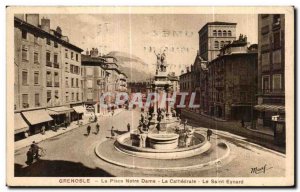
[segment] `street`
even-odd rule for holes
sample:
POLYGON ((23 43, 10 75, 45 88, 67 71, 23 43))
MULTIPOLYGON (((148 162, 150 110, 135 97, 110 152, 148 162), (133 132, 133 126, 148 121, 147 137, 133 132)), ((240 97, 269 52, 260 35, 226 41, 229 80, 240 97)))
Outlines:
MULTIPOLYGON (((46 155, 37 162, 29 166, 25 164, 28 147, 23 148, 15 151, 15 176, 26 176, 41 177, 45 176, 76 177, 97 177, 124 176, 128 177, 139 176, 150 176, 189 177, 204 177, 208 176, 215 177, 265 177, 274 176, 279 177, 285 175, 285 155, 248 142, 245 138, 223 131, 214 131, 213 139, 217 140, 221 139, 227 142, 230 148, 230 156, 226 162, 220 167, 209 169, 197 169, 181 171, 162 171, 134 169, 119 167, 106 162, 95 155, 94 148, 99 142, 110 139, 110 130, 113 125, 117 135, 127 132, 127 123, 131 123, 131 127, 136 127, 140 116, 140 112, 136 110, 131 111, 124 111, 112 117, 104 117, 99 119, 100 128, 100 132, 97 136, 95 133, 95 123, 91 124, 92 130, 89 136, 85 135, 87 134, 86 125, 60 135, 43 141, 38 145, 46 150, 46 155), (262 167, 266 168, 264 172, 255 171, 262 167)), ((206 128, 196 127, 196 131, 205 134, 206 128)))

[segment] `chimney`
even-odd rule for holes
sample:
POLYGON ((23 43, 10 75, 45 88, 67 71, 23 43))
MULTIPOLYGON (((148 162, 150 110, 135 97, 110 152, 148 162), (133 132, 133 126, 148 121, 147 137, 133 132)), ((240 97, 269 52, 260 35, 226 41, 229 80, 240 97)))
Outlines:
POLYGON ((50 31, 50 19, 44 18, 42 18, 41 21, 41 29, 49 33, 50 31))
POLYGON ((39 14, 26 14, 26 20, 28 23, 37 27, 39 26, 39 14))

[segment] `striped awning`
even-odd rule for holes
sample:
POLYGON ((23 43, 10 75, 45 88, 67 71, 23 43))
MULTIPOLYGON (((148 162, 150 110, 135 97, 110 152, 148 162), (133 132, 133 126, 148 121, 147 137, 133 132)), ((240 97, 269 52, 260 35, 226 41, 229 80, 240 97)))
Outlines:
POLYGON ((15 113, 14 116, 14 132, 15 134, 27 131, 28 129, 29 131, 29 127, 28 125, 23 118, 20 113, 15 113))
POLYGON ((23 115, 30 124, 33 125, 45 122, 51 121, 53 120, 46 111, 45 109, 40 109, 42 110, 38 110, 22 112, 23 115))
POLYGON ((47 111, 49 115, 55 115, 66 114, 66 113, 74 111, 74 109, 64 106, 59 107, 49 108, 48 107, 47 111))
POLYGON ((81 114, 79 113, 83 113, 87 110, 82 106, 74 106, 73 108, 76 112, 77 113, 81 114))
POLYGON ((275 105, 261 104, 262 105, 258 105, 254 106, 255 109, 259 111, 265 111, 278 112, 283 111, 284 113, 285 109, 285 106, 281 105, 275 105))

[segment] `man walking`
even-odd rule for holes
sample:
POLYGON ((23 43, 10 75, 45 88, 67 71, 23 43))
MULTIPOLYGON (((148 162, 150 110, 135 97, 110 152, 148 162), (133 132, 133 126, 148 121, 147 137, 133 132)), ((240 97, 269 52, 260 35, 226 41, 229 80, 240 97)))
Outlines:
POLYGON ((97 122, 96 126, 96 130, 95 134, 97 135, 99 133, 100 129, 100 126, 97 122))
POLYGON ((114 127, 112 125, 111 132, 111 138, 113 139, 115 135, 114 131, 114 127))
POLYGON ((210 141, 210 136, 212 135, 212 131, 209 129, 207 129, 207 140, 210 141))
POLYGON ((130 127, 131 129, 129 122, 127 125, 127 131, 130 132, 130 127))
POLYGON ((91 130, 91 126, 89 124, 87 127, 87 135, 89 135, 91 130))

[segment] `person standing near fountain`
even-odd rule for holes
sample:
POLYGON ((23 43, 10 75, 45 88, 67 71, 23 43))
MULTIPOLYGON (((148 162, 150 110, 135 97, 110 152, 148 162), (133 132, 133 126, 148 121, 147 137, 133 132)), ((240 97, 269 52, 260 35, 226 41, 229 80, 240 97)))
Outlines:
POLYGON ((114 127, 112 125, 111 132, 111 138, 113 139, 115 135, 114 131, 114 127))
POLYGON ((129 122, 127 125, 127 131, 130 132, 131 131, 130 128, 131 130, 130 124, 129 122))
POLYGON ((210 136, 211 136, 213 132, 209 129, 207 129, 207 140, 210 141, 210 136))

